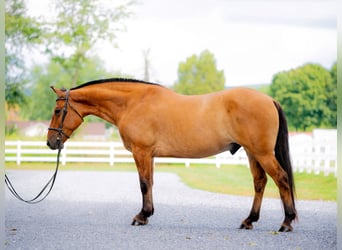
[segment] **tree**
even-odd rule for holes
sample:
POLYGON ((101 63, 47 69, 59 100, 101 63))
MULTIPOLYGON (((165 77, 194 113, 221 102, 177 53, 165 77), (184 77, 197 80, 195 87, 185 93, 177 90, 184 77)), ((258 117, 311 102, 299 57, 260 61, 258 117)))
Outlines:
POLYGON ((331 100, 336 94, 336 86, 333 84, 330 72, 321 66, 316 64, 308 64, 291 70, 278 73, 274 76, 270 88, 270 95, 280 102, 287 116, 288 120, 289 126, 297 130, 304 130, 315 127, 336 127, 336 123, 333 122, 333 117, 336 116, 336 101, 331 100))
MULTIPOLYGON (((32 72, 32 80, 35 84, 31 94, 28 98, 28 105, 22 108, 22 115, 29 120, 50 120, 54 104, 55 94, 51 91, 50 86, 54 86, 60 88, 69 86, 73 78, 68 73, 63 71, 62 66, 58 63, 51 61, 47 66, 36 66, 32 72)), ((79 80, 82 82, 86 82, 90 80, 104 78, 112 76, 113 75, 105 70, 102 61, 98 58, 93 58, 85 59, 84 65, 79 72, 79 80)))
POLYGON ((116 47, 115 40, 117 33, 126 30, 122 21, 131 16, 130 6, 134 4, 134 0, 114 7, 107 5, 112 3, 99 0, 52 0, 52 5, 57 15, 51 17, 43 16, 38 20, 26 16, 26 9, 23 0, 6 1, 6 96, 9 104, 25 104, 21 113, 30 119, 49 119, 51 114, 51 105, 55 104, 47 97, 51 96, 49 86, 62 84, 66 88, 73 87, 79 83, 95 79, 109 76, 99 59, 95 57, 95 46, 100 41, 109 41, 116 47), (20 54, 23 48, 30 48, 36 44, 43 44, 44 52, 51 61, 48 65, 38 65, 32 70, 25 70, 25 57, 20 54), (24 72, 31 72, 25 75, 24 72))
POLYGON ((181 62, 178 67, 178 81, 174 87, 175 91, 184 94, 202 94, 222 90, 224 89, 225 81, 224 70, 217 70, 216 61, 214 55, 209 51, 205 49, 199 56, 193 55, 187 58, 185 62, 181 62))
POLYGON ((337 63, 335 62, 330 71, 332 81, 327 86, 326 94, 327 98, 326 100, 326 104, 331 112, 329 112, 326 116, 327 123, 333 127, 337 127, 337 63))
POLYGON ((9 1, 6 1, 5 10, 5 72, 5 96, 9 109, 17 105, 21 105, 25 104, 25 98, 24 87, 28 80, 28 76, 24 60, 23 52, 24 48, 31 49, 42 41, 40 39, 42 31, 39 27, 39 23, 32 18, 26 15, 26 7, 23 0, 13 0, 9 1))
POLYGON ((133 1, 118 6, 114 8, 109 8, 98 0, 55 0, 55 7, 57 14, 56 21, 51 23, 46 26, 49 31, 46 36, 47 40, 47 52, 55 62, 59 63, 65 72, 72 76, 72 80, 69 87, 75 86, 79 81, 81 68, 84 67, 87 60, 91 55, 92 50, 99 41, 108 41, 113 43, 118 32, 125 30, 125 27, 122 22, 126 18, 132 15, 128 8, 135 2, 133 1))

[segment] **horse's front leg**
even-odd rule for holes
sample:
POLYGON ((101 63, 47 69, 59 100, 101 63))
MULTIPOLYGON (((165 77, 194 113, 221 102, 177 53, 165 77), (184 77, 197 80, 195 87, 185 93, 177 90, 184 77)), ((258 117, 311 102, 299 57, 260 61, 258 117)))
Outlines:
POLYGON ((144 225, 148 224, 148 218, 153 214, 154 210, 152 193, 153 181, 153 158, 147 153, 138 149, 136 152, 133 152, 133 157, 134 157, 139 174, 140 187, 142 195, 142 208, 140 212, 133 218, 132 225, 144 225))

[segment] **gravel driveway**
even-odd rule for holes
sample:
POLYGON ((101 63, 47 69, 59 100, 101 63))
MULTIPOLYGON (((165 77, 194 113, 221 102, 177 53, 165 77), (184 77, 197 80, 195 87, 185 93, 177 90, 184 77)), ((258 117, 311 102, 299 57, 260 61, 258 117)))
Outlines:
MULTIPOLYGON (((308 201, 297 201, 297 208, 299 215, 299 221, 293 224, 295 230, 290 233, 277 233, 283 218, 282 206, 279 199, 264 199, 259 222, 255 223, 253 230, 238 230, 240 223, 248 214, 253 198, 212 193, 189 188, 180 181, 177 175, 168 173, 155 173, 154 198, 155 212, 148 225, 139 227, 130 225, 132 218, 141 208, 141 199, 137 173, 110 172, 62 171, 58 175, 54 190, 46 200, 36 205, 28 205, 18 201, 8 192, 6 192, 6 242, 5 249, 166 249, 320 249, 336 249, 336 222, 337 206, 335 202, 308 201)), ((50 171, 9 171, 8 174, 18 191, 31 198, 51 176, 50 171)))

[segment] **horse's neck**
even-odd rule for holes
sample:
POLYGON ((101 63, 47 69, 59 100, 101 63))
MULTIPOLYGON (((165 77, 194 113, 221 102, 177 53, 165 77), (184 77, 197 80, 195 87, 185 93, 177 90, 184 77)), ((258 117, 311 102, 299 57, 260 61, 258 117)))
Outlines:
POLYGON ((117 125, 119 119, 126 106, 134 92, 129 89, 124 87, 118 88, 106 88, 103 86, 99 87, 87 87, 83 89, 79 89, 75 95, 75 99, 78 103, 82 104, 81 106, 84 116, 90 115, 94 115, 103 119, 115 125, 117 125))

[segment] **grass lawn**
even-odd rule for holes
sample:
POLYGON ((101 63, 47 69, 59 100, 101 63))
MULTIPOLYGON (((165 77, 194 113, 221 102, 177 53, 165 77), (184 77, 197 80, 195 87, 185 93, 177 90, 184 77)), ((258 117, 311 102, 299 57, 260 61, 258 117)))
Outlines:
MULTIPOLYGON (((254 195, 254 192, 252 176, 249 170, 246 166, 236 165, 222 165, 220 169, 212 165, 192 165, 187 169, 184 165, 156 164, 155 171, 176 173, 184 183, 193 188, 205 190, 213 192, 238 195, 250 196, 254 195)), ((302 173, 295 173, 294 175, 297 195, 297 199, 310 200, 329 200, 336 201, 337 189, 337 179, 332 175, 328 176, 302 173)), ((117 164, 111 167, 107 164, 69 163, 65 166, 61 166, 60 170, 108 171, 136 171, 135 164, 117 164)), ((13 169, 42 170, 50 170, 55 168, 55 164, 51 163, 23 163, 19 166, 14 163, 6 163, 6 169, 13 169)), ((279 198, 278 188, 274 184, 273 180, 269 177, 265 192, 265 197, 279 198)))

